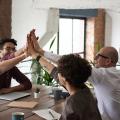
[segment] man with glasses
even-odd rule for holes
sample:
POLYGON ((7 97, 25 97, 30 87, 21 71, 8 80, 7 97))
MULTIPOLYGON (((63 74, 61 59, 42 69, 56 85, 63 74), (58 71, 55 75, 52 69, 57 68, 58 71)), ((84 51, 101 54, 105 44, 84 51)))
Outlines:
MULTIPOLYGON (((17 67, 13 67, 13 68, 4 73, 0 75, 0 94, 3 94, 16 91, 19 91, 31 89, 32 86, 30 80, 22 73, 21 72, 17 67), (12 78, 16 80, 19 84, 18 86, 11 87, 11 80, 12 78)), ((16 54, 22 54, 23 52, 21 51, 22 49, 21 50, 17 52, 16 49, 17 44, 16 40, 7 38, 6 39, 2 39, 0 42, 1 46, 2 46, 1 55, 0 54, 1 58, 0 60, 1 62, 3 61, 14 58, 16 56, 18 55, 16 54)))
POLYGON ((10 58, 14 57, 14 53, 16 52, 16 47, 17 43, 14 39, 10 39, 6 38, 7 39, 3 39, 0 41, 1 47, 2 45, 1 56, 1 61, 4 60, 10 59, 10 58))
POLYGON ((95 67, 97 68, 93 68, 91 78, 90 76, 89 81, 91 81, 94 87, 94 89, 98 102, 98 106, 101 114, 103 118, 103 120, 119 120, 120 116, 120 70, 117 70, 116 68, 116 64, 118 61, 118 53, 116 49, 112 47, 105 47, 101 49, 100 50, 96 56, 95 57, 95 67))
POLYGON ((118 53, 116 49, 112 47, 105 47, 101 49, 95 57, 95 65, 97 68, 102 67, 106 68, 111 67, 116 67, 116 63, 118 62, 118 53))

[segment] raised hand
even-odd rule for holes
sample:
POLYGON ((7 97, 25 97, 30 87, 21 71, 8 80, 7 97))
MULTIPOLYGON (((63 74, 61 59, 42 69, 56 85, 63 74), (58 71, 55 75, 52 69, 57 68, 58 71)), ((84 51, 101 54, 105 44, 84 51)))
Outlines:
POLYGON ((27 50, 28 54, 30 54, 32 58, 36 58, 39 54, 34 48, 34 45, 32 39, 31 41, 31 37, 29 33, 27 36, 27 50))
POLYGON ((35 52, 39 52, 40 47, 38 43, 38 37, 36 37, 35 33, 35 29, 34 28, 31 32, 30 30, 30 39, 32 40, 34 49, 37 51, 35 52))
POLYGON ((43 55, 44 52, 40 46, 38 42, 38 36, 37 38, 35 34, 35 30, 34 28, 31 32, 30 30, 30 39, 32 40, 33 46, 35 51, 42 55, 43 55))

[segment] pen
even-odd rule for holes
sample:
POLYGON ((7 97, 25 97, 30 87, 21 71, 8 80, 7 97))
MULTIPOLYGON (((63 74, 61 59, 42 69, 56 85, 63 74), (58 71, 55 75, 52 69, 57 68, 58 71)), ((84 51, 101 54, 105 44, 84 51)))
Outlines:
POLYGON ((49 114, 51 115, 54 120, 55 120, 55 118, 52 112, 49 110, 49 114))

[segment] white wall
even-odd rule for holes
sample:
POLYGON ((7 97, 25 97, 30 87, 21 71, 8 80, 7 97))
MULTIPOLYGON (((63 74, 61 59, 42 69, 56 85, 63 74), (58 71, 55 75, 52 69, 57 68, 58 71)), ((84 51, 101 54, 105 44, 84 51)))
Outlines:
MULTIPOLYGON (((12 0, 12 38, 16 39, 18 44, 17 48, 21 48, 26 42, 26 38, 27 34, 31 29, 35 28, 36 30, 37 35, 41 38, 44 34, 46 31, 46 26, 48 14, 48 9, 36 9, 33 4, 33 0, 12 0)), ((20 70, 24 73, 29 72, 30 72, 30 70, 31 62, 29 62, 25 63, 27 62, 20 64, 18 65, 20 70)), ((18 84, 14 81, 13 80, 12 85, 16 85, 18 84)), ((26 75, 31 79, 31 75, 30 74, 26 75)))
POLYGON ((106 22, 105 20, 106 24, 105 28, 106 26, 105 33, 105 46, 112 46, 116 48, 118 50, 119 54, 119 61, 118 61, 120 64, 120 12, 109 10, 107 10, 106 13, 106 22))
POLYGON ((46 30, 46 26, 48 13, 48 9, 36 9, 33 5, 33 0, 12 0, 12 38, 15 38, 18 42, 18 48, 19 48, 25 44, 27 32, 28 33, 31 29, 35 28, 38 36, 42 37, 46 30))
MULTIPOLYGON (((26 40, 26 36, 29 31, 34 28, 35 28, 37 33, 40 38, 45 34, 47 25, 48 13, 48 8, 44 8, 36 7, 35 0, 12 0, 12 38, 15 38, 18 42, 18 48, 23 47, 21 46, 25 45, 26 40)), ((105 45, 107 46, 111 46, 115 47, 120 51, 120 17, 120 13, 116 12, 118 11, 107 10, 106 13, 106 20, 105 39, 105 45)), ((41 4, 40 4, 41 6, 43 5, 41 4)), ((29 73, 29 68, 28 71, 29 73)))
MULTIPOLYGON (((18 40, 18 48, 19 48, 24 44, 25 44, 26 39, 26 35, 32 28, 36 28, 39 36, 42 37, 46 30, 47 21, 48 13, 48 9, 46 8, 41 8, 36 7, 35 1, 33 0, 12 0, 12 33, 12 37, 18 40)), ((106 22, 105 39, 105 45, 107 46, 111 46, 116 47, 119 51, 120 45, 120 41, 119 43, 120 35, 120 13, 116 11, 110 10, 106 10, 106 22)))
POLYGON ((111 46, 116 47, 117 50, 119 50, 120 46, 120 13, 115 11, 109 10, 107 10, 106 13, 106 22, 105 20, 106 24, 105 37, 105 45, 107 46, 111 46))

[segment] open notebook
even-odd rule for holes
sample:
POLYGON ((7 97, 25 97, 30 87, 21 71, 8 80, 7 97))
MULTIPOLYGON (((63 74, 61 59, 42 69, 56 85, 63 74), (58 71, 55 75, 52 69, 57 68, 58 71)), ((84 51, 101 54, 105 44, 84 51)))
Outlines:
POLYGON ((38 110, 32 112, 35 113, 39 116, 47 120, 59 120, 59 119, 61 115, 61 114, 58 113, 51 109, 42 109, 38 110))
POLYGON ((29 94, 31 93, 21 92, 11 92, 13 93, 4 94, 0 95, 0 99, 9 100, 11 101, 14 100, 27 96, 31 95, 29 94))

